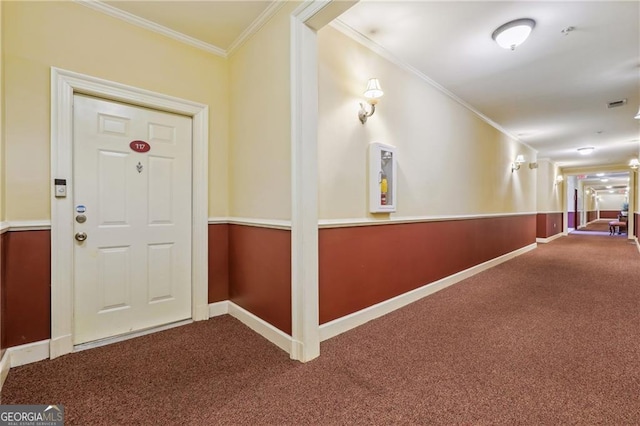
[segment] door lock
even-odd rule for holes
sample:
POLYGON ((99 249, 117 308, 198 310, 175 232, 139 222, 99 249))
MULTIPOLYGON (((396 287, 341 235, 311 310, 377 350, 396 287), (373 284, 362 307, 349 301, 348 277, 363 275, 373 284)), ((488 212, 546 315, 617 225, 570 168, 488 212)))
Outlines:
POLYGON ((75 238, 76 240, 81 242, 86 240, 87 238, 87 234, 83 232, 79 232, 75 234, 75 238))

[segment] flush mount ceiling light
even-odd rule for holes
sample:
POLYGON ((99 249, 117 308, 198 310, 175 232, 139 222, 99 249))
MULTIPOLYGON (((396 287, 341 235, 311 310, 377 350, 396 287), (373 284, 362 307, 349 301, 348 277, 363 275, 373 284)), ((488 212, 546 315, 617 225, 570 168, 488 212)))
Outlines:
POLYGON ((634 158, 630 160, 629 165, 632 169, 637 170, 640 166, 640 161, 637 159, 639 158, 634 158))
POLYGON ((576 150, 582 155, 588 155, 592 153, 595 149, 594 147, 583 147, 576 150))
POLYGON ((492 38, 500 47, 512 50, 512 51, 526 40, 535 26, 535 22, 533 19, 525 18, 511 21, 497 28, 492 34, 492 38))

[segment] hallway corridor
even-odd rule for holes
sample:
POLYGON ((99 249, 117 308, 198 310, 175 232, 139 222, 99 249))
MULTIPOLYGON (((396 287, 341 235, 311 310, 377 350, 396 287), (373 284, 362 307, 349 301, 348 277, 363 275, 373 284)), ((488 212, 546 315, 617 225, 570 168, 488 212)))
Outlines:
POLYGON ((423 299, 415 303, 323 343, 320 358, 306 364, 290 361, 287 355, 228 315, 115 344, 12 369, 2 392, 2 404, 63 404, 68 425, 178 424, 193 425, 231 424, 235 425, 440 424, 640 424, 640 254, 634 244, 625 239, 594 235, 571 235, 556 240, 423 299))

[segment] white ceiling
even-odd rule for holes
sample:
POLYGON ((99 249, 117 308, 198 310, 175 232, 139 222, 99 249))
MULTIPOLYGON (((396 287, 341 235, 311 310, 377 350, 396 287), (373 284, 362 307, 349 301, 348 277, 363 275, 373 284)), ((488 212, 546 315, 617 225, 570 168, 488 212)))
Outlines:
MULTIPOLYGON (((412 66, 512 134, 538 151, 538 158, 548 158, 566 167, 600 166, 604 169, 615 164, 625 164, 637 155, 640 148, 640 121, 633 118, 640 106, 640 1, 390 1, 362 0, 339 18, 341 22, 383 48, 401 61, 412 66), (529 39, 514 51, 504 50, 493 42, 491 35, 496 28, 511 20, 525 17, 535 19, 536 25, 529 39), (576 149, 591 145, 597 149, 591 156, 580 156, 576 149), (627 98, 627 105, 609 110, 606 103, 627 98), (576 29, 565 36, 560 31, 570 25, 576 29)), ((108 1, 110 5, 227 51, 273 2, 267 1, 108 1)))

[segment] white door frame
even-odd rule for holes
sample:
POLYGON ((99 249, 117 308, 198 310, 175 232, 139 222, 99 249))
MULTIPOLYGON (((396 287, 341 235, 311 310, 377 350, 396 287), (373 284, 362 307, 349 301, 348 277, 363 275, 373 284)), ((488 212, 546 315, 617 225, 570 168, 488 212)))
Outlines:
POLYGON ((208 106, 201 104, 89 76, 52 67, 51 72, 51 188, 55 179, 67 179, 67 197, 57 199, 52 189, 51 196, 51 323, 50 358, 55 358, 73 351, 73 272, 74 268, 73 247, 73 96, 76 92, 193 117, 192 203, 192 320, 208 320, 208 231, 208 106))

